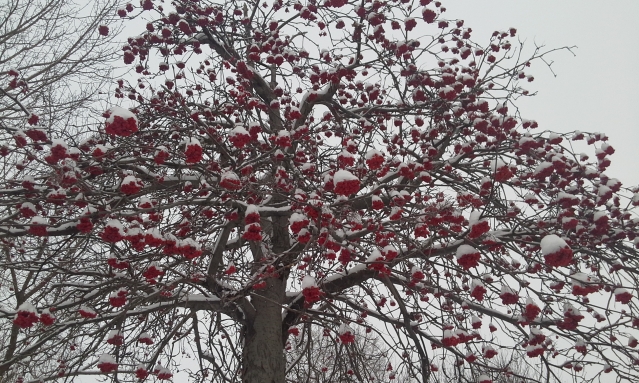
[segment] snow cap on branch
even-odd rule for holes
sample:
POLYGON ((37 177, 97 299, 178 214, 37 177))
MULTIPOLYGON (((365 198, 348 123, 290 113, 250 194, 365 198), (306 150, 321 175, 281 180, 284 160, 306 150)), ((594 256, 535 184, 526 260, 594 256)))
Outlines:
POLYGON ((336 172, 333 177, 333 182, 335 193, 339 195, 347 196, 355 194, 359 191, 360 186, 360 182, 358 178, 347 170, 341 169, 336 172))
POLYGON ((565 241, 561 238, 554 234, 544 236, 540 243, 541 251, 544 257, 546 265, 557 267, 571 265, 573 258, 573 252, 565 241))
POLYGON ((105 130, 107 134, 119 136, 123 137, 127 137, 138 131, 138 121, 135 114, 128 110, 118 106, 114 106, 105 113, 108 116, 106 122, 106 128, 105 130))
POLYGON ((39 319, 37 311, 35 307, 29 302, 23 302, 18 308, 17 312, 15 315, 13 322, 15 325, 21 328, 29 328, 33 326, 39 319))

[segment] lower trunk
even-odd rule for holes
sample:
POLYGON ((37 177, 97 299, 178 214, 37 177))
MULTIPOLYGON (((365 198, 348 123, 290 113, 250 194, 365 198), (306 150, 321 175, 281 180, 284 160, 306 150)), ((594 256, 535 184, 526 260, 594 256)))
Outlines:
POLYGON ((284 295, 284 281, 274 278, 268 278, 266 288, 257 290, 252 297, 252 303, 255 308, 255 316, 246 325, 243 352, 243 372, 242 379, 243 383, 285 383, 285 361, 282 343, 282 313, 281 305, 284 295))

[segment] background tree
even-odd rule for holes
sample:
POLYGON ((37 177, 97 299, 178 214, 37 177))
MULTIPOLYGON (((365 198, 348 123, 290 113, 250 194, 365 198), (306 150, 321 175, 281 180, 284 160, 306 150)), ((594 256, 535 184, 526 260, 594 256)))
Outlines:
POLYGON ((25 1, 9 0, 0 5, 2 20, 0 24, 0 64, 2 79, 0 91, 0 111, 3 133, 15 134, 16 129, 24 130, 21 134, 30 133, 25 127, 38 128, 46 131, 53 130, 60 135, 63 127, 70 131, 79 125, 78 119, 85 119, 84 110, 96 100, 95 95, 110 82, 111 64, 115 51, 110 39, 99 34, 109 35, 108 19, 113 19, 116 3, 112 1, 92 1, 80 6, 68 0, 29 0, 25 1))
POLYGON ((534 383, 547 381, 546 377, 540 376, 538 370, 531 366, 528 361, 524 352, 520 350, 515 354, 507 355, 501 354, 494 359, 492 368, 488 369, 472 363, 466 363, 466 360, 462 359, 442 363, 442 368, 434 372, 435 380, 440 383, 449 382, 468 382, 472 383, 484 380, 488 378, 496 377, 495 381, 502 383, 534 383))
MULTIPOLYGON (((116 1, 90 1, 80 5, 68 0, 7 0, 0 3, 0 154, 4 157, 0 171, 3 180, 12 180, 20 174, 29 163, 31 170, 37 169, 38 174, 54 177, 49 165, 43 166, 38 162, 43 158, 14 149, 35 142, 30 148, 36 155, 51 138, 65 139, 83 131, 88 122, 97 120, 96 103, 107 98, 100 94, 111 82, 112 61, 119 56, 109 34, 107 24, 117 32, 118 27, 111 22, 115 17, 116 1)), ((3 239, 2 252, 2 268, 0 272, 0 304, 2 309, 14 307, 17 302, 30 298, 36 302, 51 291, 37 291, 44 286, 33 282, 36 275, 34 269, 21 273, 10 267, 13 254, 3 239)), ((17 328, 5 323, 0 327, 0 361, 0 382, 14 382, 16 375, 8 372, 9 362, 15 356, 20 338, 17 328)), ((29 241, 31 246, 46 251, 46 241, 29 241)), ((14 218, 2 217, 3 224, 14 218)), ((45 280, 54 274, 48 274, 45 280)))
POLYGON ((332 337, 330 329, 323 330, 318 326, 307 325, 301 331, 296 327, 291 331, 295 336, 290 338, 285 348, 287 352, 287 370, 286 377, 287 381, 300 383, 305 382, 356 382, 371 381, 380 382, 390 379, 400 383, 410 381, 409 377, 400 372, 399 377, 393 366, 393 353, 388 345, 375 333, 358 330, 353 328, 355 338, 353 343, 345 344, 332 337))
POLYGON ((533 78, 528 67, 545 54, 538 48, 524 61, 514 41, 516 30, 496 31, 485 44, 474 43, 462 20, 445 20, 445 7, 438 2, 361 2, 338 0, 298 3, 175 1, 170 9, 152 0, 117 10, 121 17, 148 20, 144 34, 129 39, 121 57, 140 74, 130 84, 120 80, 115 96, 136 101, 131 110, 114 106, 106 114, 106 125, 86 126, 87 137, 33 137, 10 144, 4 166, 18 169, 2 190, 3 281, 14 289, 3 301, 0 315, 15 341, 4 347, 1 367, 35 380, 103 373, 117 381, 131 381, 151 375, 168 380, 190 356, 198 364, 190 372, 192 381, 285 382, 287 345, 298 329, 319 326, 342 347, 354 343, 359 331, 382 331, 397 361, 393 368, 420 382, 436 381, 442 358, 455 357, 486 373, 485 383, 504 374, 494 357, 522 349, 543 381, 556 381, 567 373, 589 382, 609 372, 616 381, 636 381, 637 269, 635 193, 604 173, 614 150, 603 134, 545 132, 519 114, 513 101, 530 93, 522 87, 533 78), (593 156, 577 154, 572 142, 581 140, 593 156), (46 364, 55 355, 60 362, 46 364))

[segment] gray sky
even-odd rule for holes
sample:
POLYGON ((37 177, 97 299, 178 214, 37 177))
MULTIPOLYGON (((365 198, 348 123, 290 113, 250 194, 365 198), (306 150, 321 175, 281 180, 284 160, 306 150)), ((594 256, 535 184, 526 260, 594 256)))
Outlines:
POLYGON ((479 43, 486 43, 494 30, 507 30, 510 26, 518 29, 518 38, 529 46, 542 45, 549 49, 575 45, 575 57, 568 51, 557 52, 551 56, 556 77, 540 62, 532 66, 531 71, 536 80, 527 87, 530 91, 538 91, 538 96, 518 102, 525 118, 537 120, 541 129, 565 132, 576 130, 607 133, 610 143, 617 151, 610 157, 612 164, 606 174, 619 179, 627 186, 639 185, 639 123, 637 117, 639 109, 639 1, 633 0, 604 2, 589 0, 451 0, 442 2, 447 8, 446 17, 465 19, 465 25, 473 29, 473 39, 479 43))

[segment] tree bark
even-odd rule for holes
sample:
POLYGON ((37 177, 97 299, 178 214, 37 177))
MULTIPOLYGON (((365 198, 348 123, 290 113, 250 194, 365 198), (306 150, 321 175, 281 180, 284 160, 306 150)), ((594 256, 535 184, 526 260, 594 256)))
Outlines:
POLYGON ((245 343, 243 349, 243 374, 242 379, 243 383, 285 383, 285 361, 282 344, 282 332, 281 323, 282 317, 280 304, 283 300, 285 283, 281 280, 276 278, 268 278, 267 287, 257 291, 253 296, 252 303, 255 308, 255 316, 249 319, 245 329, 245 343))
MULTIPOLYGON (((243 383, 285 383, 286 362, 283 351, 282 330, 282 311, 288 275, 288 268, 280 267, 280 274, 266 279, 267 285, 264 289, 255 290, 251 296, 251 302, 255 309, 254 316, 246 318, 242 364, 243 368, 242 375, 243 383)), ((270 234, 273 254, 281 259, 285 258, 290 242, 287 217, 274 217, 270 234)), ((260 245, 254 244, 251 249, 256 263, 263 261, 264 256, 260 245)))

